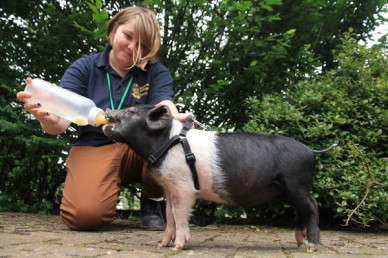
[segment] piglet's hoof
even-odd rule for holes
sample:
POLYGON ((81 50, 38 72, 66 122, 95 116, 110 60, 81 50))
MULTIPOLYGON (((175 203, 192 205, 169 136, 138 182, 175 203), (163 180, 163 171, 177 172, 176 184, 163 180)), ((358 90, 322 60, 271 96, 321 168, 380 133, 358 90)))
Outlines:
POLYGON ((318 250, 316 245, 311 243, 307 243, 307 252, 310 253, 316 252, 318 250))
POLYGON ((162 243, 164 242, 160 243, 159 242, 158 247, 163 248, 169 247, 173 246, 169 243, 162 243))
POLYGON ((177 245, 173 247, 172 250, 175 251, 183 250, 185 248, 182 246, 177 246, 177 245))

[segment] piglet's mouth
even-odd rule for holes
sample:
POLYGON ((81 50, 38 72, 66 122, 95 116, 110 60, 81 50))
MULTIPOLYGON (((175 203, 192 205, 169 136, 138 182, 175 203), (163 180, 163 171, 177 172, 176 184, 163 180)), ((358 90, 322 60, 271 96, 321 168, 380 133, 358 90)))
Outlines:
POLYGON ((105 117, 108 122, 108 123, 103 126, 102 129, 105 135, 111 138, 116 125, 120 122, 118 119, 114 119, 108 116, 105 117))
POLYGON ((115 127, 115 125, 113 124, 107 124, 103 126, 102 129, 104 134, 109 138, 113 140, 113 134, 115 127))
POLYGON ((105 118, 108 122, 107 124, 116 124, 120 122, 120 119, 114 118, 110 116, 106 115, 105 118))
POLYGON ((118 123, 120 122, 120 118, 118 112, 110 109, 108 107, 105 111, 105 118, 108 122, 109 123, 118 123))
POLYGON ((120 122, 115 120, 111 121, 113 120, 108 120, 108 125, 114 125, 119 123, 120 122))

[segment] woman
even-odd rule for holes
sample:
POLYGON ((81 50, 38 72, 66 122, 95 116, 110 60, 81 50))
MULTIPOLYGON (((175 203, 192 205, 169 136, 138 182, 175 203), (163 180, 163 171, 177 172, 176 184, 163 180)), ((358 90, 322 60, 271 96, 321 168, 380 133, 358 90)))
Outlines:
MULTIPOLYGON (((119 109, 138 104, 167 105, 175 118, 184 121, 186 116, 178 112, 173 102, 172 78, 169 72, 162 64, 158 58, 160 46, 160 28, 154 12, 148 9, 140 7, 127 7, 116 14, 108 24, 107 33, 108 43, 102 52, 82 57, 72 64, 66 71, 61 80, 61 87, 92 99, 100 109, 119 109)), ((113 143, 103 134, 101 127, 84 126, 78 128, 78 135, 73 144, 66 162, 67 173, 61 206, 61 220, 70 228, 76 230, 84 230, 98 228, 113 221, 119 192, 122 185, 138 182, 142 182, 142 191, 141 204, 143 227, 150 229, 162 229, 164 225, 158 201, 163 195, 162 189, 147 172, 147 168, 143 161, 126 145, 113 143)), ((39 103, 27 103, 30 93, 22 91, 17 94, 17 98, 24 103, 24 108, 33 114, 40 123, 45 132, 56 135, 61 134, 70 126, 70 122, 62 118, 44 111, 39 103)))

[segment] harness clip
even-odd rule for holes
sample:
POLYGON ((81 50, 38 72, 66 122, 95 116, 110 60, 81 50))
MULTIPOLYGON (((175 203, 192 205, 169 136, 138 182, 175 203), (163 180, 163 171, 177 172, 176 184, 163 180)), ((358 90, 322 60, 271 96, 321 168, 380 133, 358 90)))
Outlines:
POLYGON ((150 167, 152 167, 157 160, 153 155, 150 155, 147 160, 147 165, 150 167))
POLYGON ((194 164, 196 161, 195 155, 193 153, 189 153, 187 154, 186 155, 186 159, 187 163, 192 164, 194 164))

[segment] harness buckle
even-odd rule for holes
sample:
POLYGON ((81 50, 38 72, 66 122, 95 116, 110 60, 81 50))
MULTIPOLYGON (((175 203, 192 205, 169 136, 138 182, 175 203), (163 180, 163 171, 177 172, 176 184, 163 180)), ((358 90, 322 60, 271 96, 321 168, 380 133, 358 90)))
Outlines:
POLYGON ((186 156, 186 160, 188 164, 194 164, 196 161, 195 155, 192 153, 187 153, 186 156))
POLYGON ((147 160, 147 165, 150 167, 152 167, 157 160, 153 155, 150 155, 147 160))

